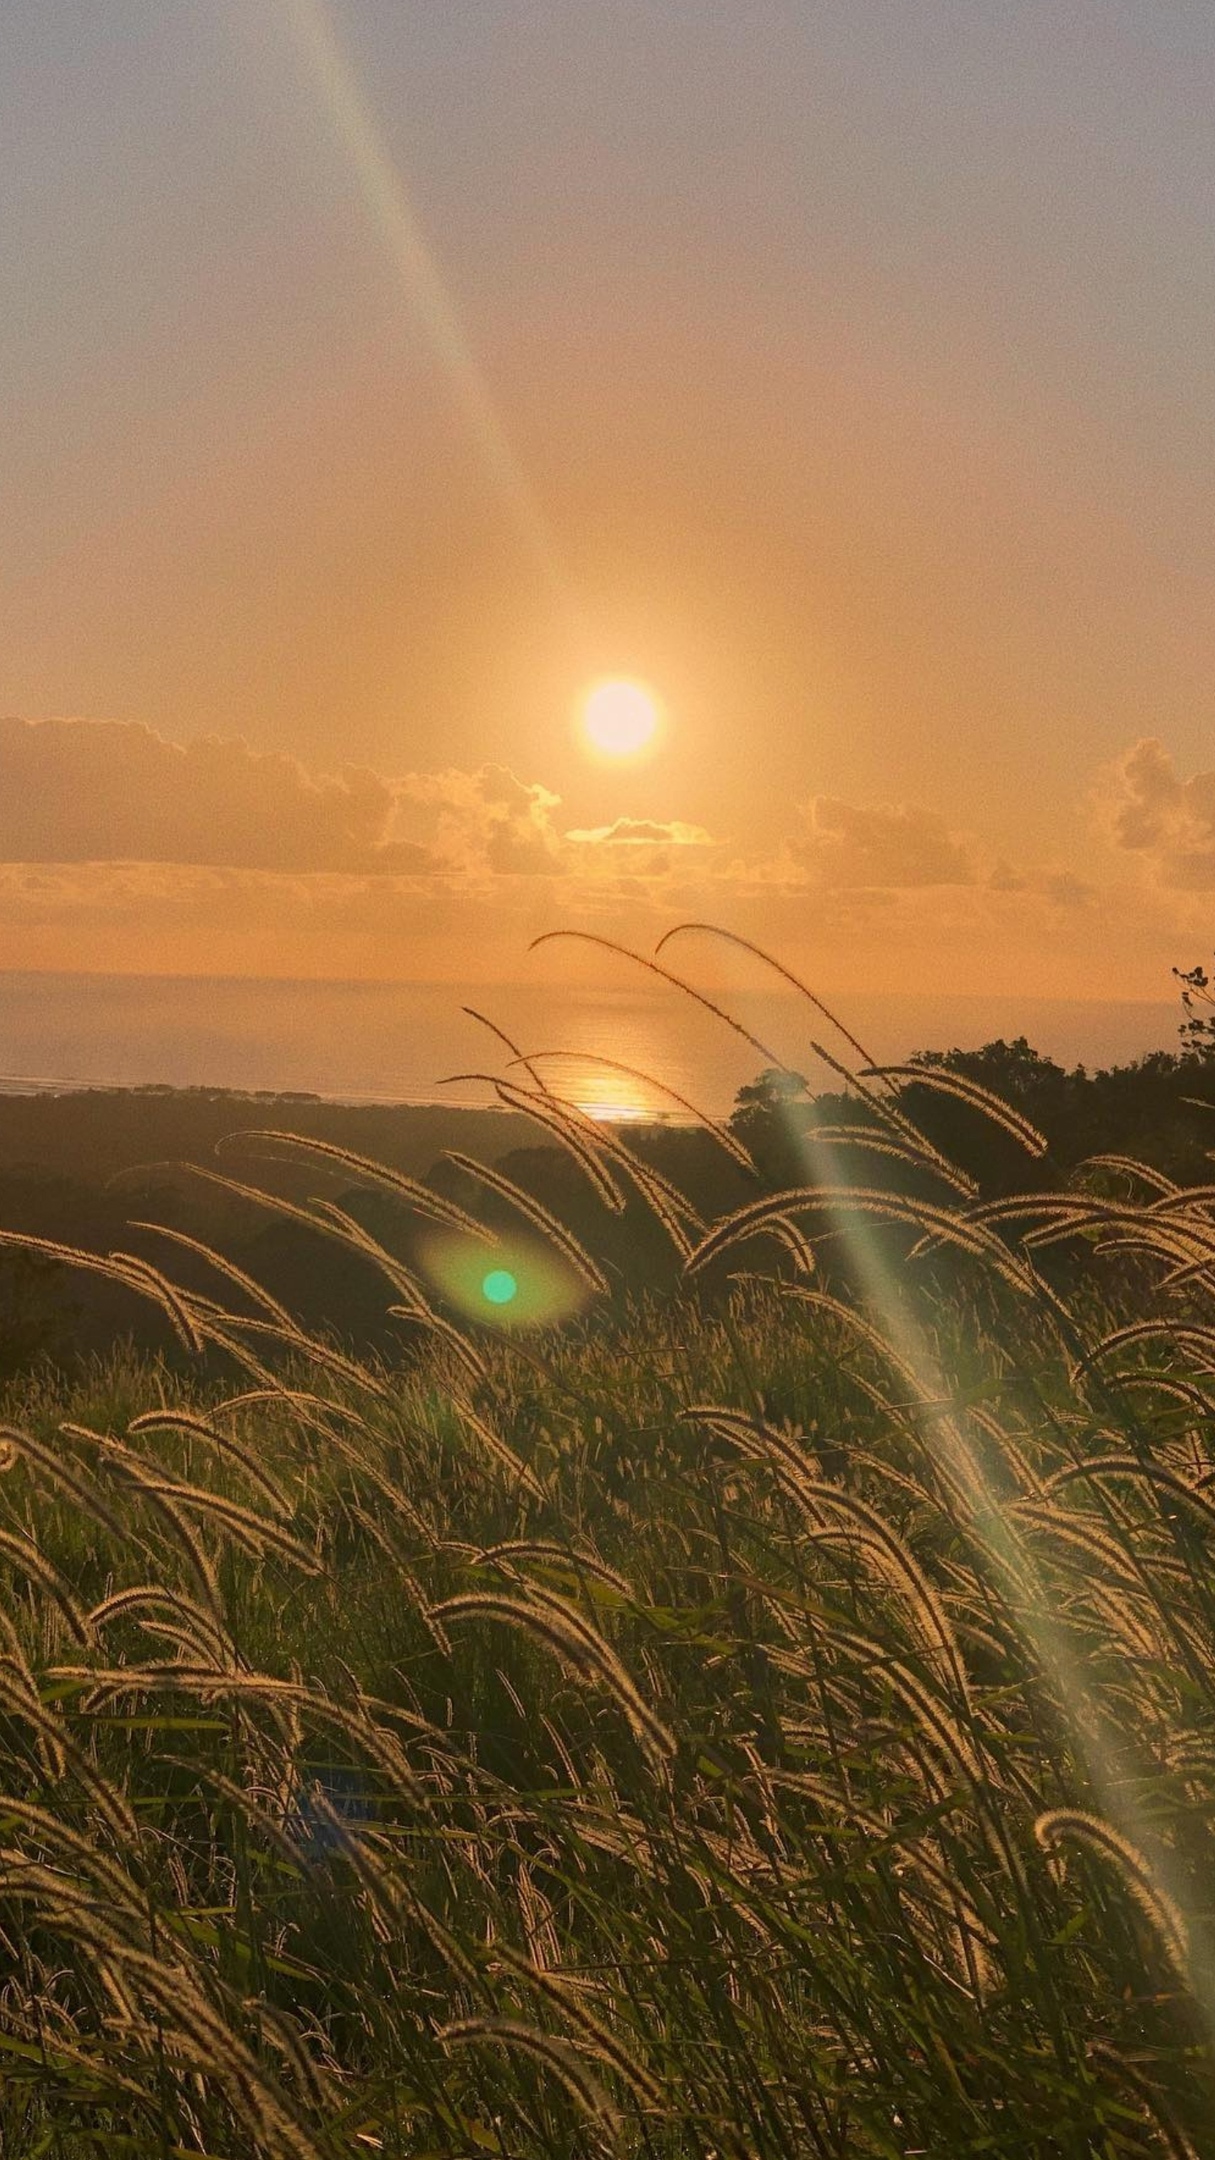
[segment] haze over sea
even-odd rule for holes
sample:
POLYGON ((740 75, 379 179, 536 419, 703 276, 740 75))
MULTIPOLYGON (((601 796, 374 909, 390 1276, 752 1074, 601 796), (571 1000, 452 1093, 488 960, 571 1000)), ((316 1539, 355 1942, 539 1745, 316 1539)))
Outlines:
MULTIPOLYGON (((597 1057, 633 1066, 713 1112, 721 1112, 765 1060, 728 1028, 672 989, 640 983, 583 989, 531 983, 490 985, 81 974, 0 973, 0 1088, 10 1092, 49 1087, 158 1084, 304 1092, 345 1099, 482 1103, 493 1098, 485 1083, 442 1084, 448 1074, 506 1070, 509 1054, 461 1008, 471 1003, 512 1036, 526 1053, 569 1053, 544 1071, 569 1096, 602 1115, 663 1109, 663 1098, 595 1065, 597 1057)), ((1177 1046, 1178 1003, 1084 1002, 991 995, 983 996, 843 995, 827 1000, 880 1061, 896 1061, 917 1050, 974 1047, 997 1036, 1026 1036, 1037 1049, 1067 1065, 1105 1066, 1177 1046)), ((829 1086, 831 1073, 815 1060, 811 1041, 848 1055, 833 1031, 795 995, 750 988, 709 992, 782 1060, 829 1086)))

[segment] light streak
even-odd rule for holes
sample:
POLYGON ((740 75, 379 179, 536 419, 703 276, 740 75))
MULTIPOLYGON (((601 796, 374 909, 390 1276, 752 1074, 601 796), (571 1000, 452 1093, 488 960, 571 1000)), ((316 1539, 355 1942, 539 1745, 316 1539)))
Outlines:
POLYGON ((439 267, 369 103, 342 48, 324 0, 279 0, 279 5, 313 77, 333 133, 348 156, 365 206, 408 300, 448 378, 455 403, 465 421, 489 479, 549 582, 565 596, 567 587, 549 522, 507 432, 439 267))
MULTIPOLYGON (((1185 1921, 1190 1940, 1189 1981, 1209 2033, 1215 2034, 1215 1943, 1150 1815, 1138 1805, 1103 1731, 1100 1705, 1078 1658, 1052 1614, 1050 1594, 1031 1553, 965 1432, 965 1409, 947 1410, 953 1391, 905 1297, 873 1226, 860 1211, 829 1203, 823 1211, 847 1251, 862 1290, 861 1312, 868 1310, 893 1353, 912 1378, 919 1398, 903 1406, 918 1428, 924 1450, 938 1455, 963 1492, 976 1529, 1001 1571, 1001 1587, 1035 1654, 1057 1689, 1077 1756, 1083 1763, 1101 1814, 1137 1849, 1148 1854, 1159 1883, 1185 1921)), ((830 1188, 838 1176, 827 1151, 796 1115, 793 1103, 783 1103, 776 1111, 803 1165, 806 1183, 830 1188)))

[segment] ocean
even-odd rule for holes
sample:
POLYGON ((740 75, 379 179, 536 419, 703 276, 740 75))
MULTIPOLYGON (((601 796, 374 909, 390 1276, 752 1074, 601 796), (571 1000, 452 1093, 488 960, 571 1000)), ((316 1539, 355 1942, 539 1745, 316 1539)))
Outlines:
MULTIPOLYGON (((159 1084, 310 1093, 347 1100, 486 1102, 494 1099, 485 1081, 448 1077, 482 1071, 505 1074, 511 1053, 461 1009, 471 1003, 510 1035, 522 1051, 553 1059, 537 1068, 581 1105, 600 1115, 683 1114, 667 1089, 717 1114, 769 1058, 678 992, 647 983, 590 990, 528 984, 468 985, 369 981, 269 980, 0 972, 0 1088, 6 1090, 159 1084), (649 1076, 650 1085, 610 1068, 605 1059, 649 1076)), ((1107 1065, 1176 1046, 1179 1009, 1175 1003, 1106 1003, 1002 997, 854 996, 838 1002, 839 1015, 879 1061, 896 1062, 918 1049, 976 1046, 997 1036, 1025 1035, 1036 1048, 1066 1064, 1107 1065)), ((850 1055, 826 1022, 791 993, 752 989, 711 993, 777 1058, 829 1086, 833 1078, 810 1045, 850 1055)))

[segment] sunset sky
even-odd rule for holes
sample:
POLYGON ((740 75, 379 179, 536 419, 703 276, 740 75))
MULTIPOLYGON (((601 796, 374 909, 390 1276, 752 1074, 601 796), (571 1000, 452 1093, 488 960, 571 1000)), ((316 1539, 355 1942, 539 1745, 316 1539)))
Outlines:
POLYGON ((1154 999, 1215 944, 1215 146, 1215 13, 1207 0, 94 0, 23 0, 0 15, 0 968, 503 980, 526 974, 529 937, 572 925, 647 946, 683 917, 706 917, 767 943, 821 986, 1154 999), (663 718, 648 755, 604 758, 576 722, 588 685, 618 675, 651 686, 663 718))

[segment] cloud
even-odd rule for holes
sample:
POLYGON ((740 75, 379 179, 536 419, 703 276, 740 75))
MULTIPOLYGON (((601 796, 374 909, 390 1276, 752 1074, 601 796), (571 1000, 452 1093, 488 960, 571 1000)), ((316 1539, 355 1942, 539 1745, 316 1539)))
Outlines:
POLYGON ((621 818, 614 825, 563 834, 554 822, 559 795, 499 764, 391 777, 350 765, 335 774, 314 774, 290 757, 256 751, 240 740, 211 737, 182 746, 138 724, 60 720, 31 723, 0 719, 0 863, 146 862, 306 875, 433 875, 449 879, 546 878, 592 869, 591 856, 630 851, 630 866, 644 875, 658 875, 664 866, 654 850, 710 845, 708 834, 693 824, 621 818))
POLYGON ((1071 911, 1087 908, 1095 897, 1095 889, 1070 870, 1063 870, 1047 874, 1041 881, 1041 889, 1049 900, 1057 907, 1071 911))
POLYGON ((445 879, 570 878, 597 882, 627 874, 659 886, 675 874, 676 859, 726 887, 755 879, 845 890, 967 884, 976 878, 968 853, 935 812, 903 807, 862 806, 823 796, 808 805, 799 830, 766 866, 731 865, 703 826, 683 820, 631 817, 562 832, 554 820, 561 801, 553 791, 498 764, 392 777, 350 765, 333 774, 314 774, 292 758, 214 736, 180 745, 138 724, 65 720, 31 722, 0 720, 0 861, 173 863, 301 875, 434 875, 445 879))
POLYGON ((138 724, 73 720, 34 722, 0 719, 0 860, 25 862, 142 861, 228 866, 275 871, 409 871, 430 867, 429 851, 391 836, 396 795, 391 783, 365 768, 348 766, 334 776, 311 776, 294 758, 254 751, 241 741, 209 737, 181 746, 138 724))
POLYGON ((567 831, 565 838, 568 842, 582 846, 624 845, 630 847, 651 846, 705 847, 714 845, 712 836, 702 827, 678 820, 660 821, 620 817, 612 825, 567 831))
POLYGON ((1143 738, 1130 747, 1105 776, 1099 798, 1108 835, 1117 848, 1139 854, 1160 884, 1178 891, 1198 892, 1215 889, 1215 771, 1199 772, 1183 782, 1166 748, 1155 738, 1143 738))
POLYGON ((0 862, 150 862, 294 873, 377 874, 550 875, 564 872, 562 841, 550 820, 560 798, 538 783, 524 783, 503 766, 389 777, 350 765, 333 774, 314 774, 290 756, 256 751, 241 740, 211 737, 180 745, 139 724, 74 720, 29 721, 0 719, 0 862))
POLYGON ((978 878, 971 856, 937 812, 906 806, 861 806, 833 797, 817 796, 805 809, 803 830, 788 843, 791 856, 819 884, 832 889, 972 885, 978 878))
POLYGON ((431 843, 445 867, 469 875, 551 875, 564 873, 561 840, 550 819, 561 798, 539 783, 523 783, 505 766, 487 764, 472 772, 453 769, 434 774, 411 774, 393 784, 395 804, 394 831, 405 831, 420 809, 429 815, 431 843))
POLYGON ((215 738, 182 746, 128 724, 0 721, 0 967, 494 981, 521 971, 530 939, 549 930, 578 927, 648 950, 661 930, 684 918, 716 922, 754 939, 830 989, 834 980, 896 988, 910 979, 981 988, 994 977, 1029 994, 1167 997, 1172 964, 1189 964, 1209 943, 1209 892, 1215 888, 1215 773, 1182 780, 1158 742, 1134 745, 1105 780, 1104 820, 1119 848, 1154 874, 1091 888, 1067 862, 1012 866, 982 852, 933 809, 816 798, 748 856, 688 820, 630 817, 566 830, 557 794, 499 764, 390 777, 354 767, 318 776, 290 759, 215 738), (1099 905, 1103 931, 1094 954, 1093 917, 1099 905))

